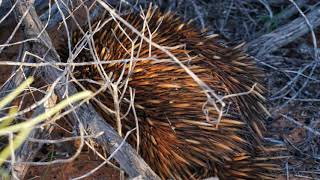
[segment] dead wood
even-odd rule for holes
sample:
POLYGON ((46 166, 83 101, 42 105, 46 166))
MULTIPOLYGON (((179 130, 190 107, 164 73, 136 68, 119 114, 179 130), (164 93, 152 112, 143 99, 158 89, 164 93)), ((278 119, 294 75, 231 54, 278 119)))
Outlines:
MULTIPOLYGON (((247 52, 251 55, 262 60, 264 59, 263 57, 268 54, 292 42, 298 38, 308 33, 310 30, 306 21, 303 17, 300 17, 283 26, 278 28, 270 33, 264 35, 250 42, 246 46, 247 52)), ((311 25, 315 28, 320 25, 320 6, 314 8, 311 12, 309 12, 306 16, 311 25)))
MULTIPOLYGON (((96 112, 90 104, 84 104, 69 114, 70 118, 79 120, 79 122, 83 124, 89 134, 99 134, 100 132, 104 132, 104 134, 94 140, 100 145, 111 153, 117 150, 113 157, 120 165, 121 168, 132 178, 136 177, 140 175, 146 179, 159 179, 159 178, 129 144, 128 144, 115 132, 113 128, 104 121, 96 112), (120 144, 123 147, 119 148, 120 144)), ((46 31, 43 31, 43 26, 39 18, 36 13, 31 0, 22 0, 17 3, 16 9, 17 17, 19 17, 26 12, 28 12, 24 20, 23 19, 24 33, 27 38, 31 38, 38 37, 38 41, 31 44, 31 49, 39 55, 43 57, 48 62, 53 62, 60 61, 56 52, 46 31), (42 32, 40 36, 38 35, 42 32)), ((56 94, 62 99, 67 91, 69 95, 76 93, 75 87, 71 84, 66 85, 67 80, 64 76, 66 71, 61 71, 49 66, 41 69, 40 77, 49 84, 51 84, 59 78, 61 78, 60 82, 56 89, 56 94)))

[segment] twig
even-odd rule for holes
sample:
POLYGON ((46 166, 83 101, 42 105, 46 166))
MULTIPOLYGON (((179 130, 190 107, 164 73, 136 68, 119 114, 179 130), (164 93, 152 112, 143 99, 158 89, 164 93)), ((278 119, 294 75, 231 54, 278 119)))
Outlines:
POLYGON ((272 18, 273 18, 273 13, 269 3, 265 0, 258 0, 260 3, 264 5, 264 6, 267 10, 269 14, 269 17, 272 18))
POLYGON ((298 125, 298 126, 303 128, 312 133, 318 136, 320 136, 320 132, 313 129, 297 121, 291 117, 287 116, 288 115, 281 114, 282 117, 283 115, 283 117, 291 122, 292 122, 296 125, 298 125))
POLYGON ((90 171, 79 177, 73 178, 71 179, 74 180, 79 180, 89 176, 95 172, 110 161, 117 152, 123 145, 126 141, 126 140, 128 137, 135 129, 131 129, 133 130, 128 131, 125 136, 123 140, 119 146, 115 151, 111 153, 109 157, 102 163, 101 164, 90 171))
POLYGON ((212 88, 211 88, 205 83, 197 76, 185 65, 180 61, 169 51, 165 48, 154 42, 149 39, 142 34, 135 28, 129 23, 116 13, 115 13, 114 9, 113 9, 101 0, 97 0, 110 14, 112 16, 123 23, 123 24, 129 28, 137 35, 143 39, 154 47, 160 50, 165 53, 176 63, 183 69, 184 69, 187 74, 191 77, 192 77, 195 82, 204 90, 204 92, 208 98, 209 103, 213 105, 219 113, 223 112, 218 107, 214 99, 216 99, 219 104, 224 108, 225 104, 222 100, 220 96, 216 94, 212 88))
MULTIPOLYGON (((79 123, 83 124, 83 125, 90 134, 97 134, 104 131, 104 134, 98 137, 96 140, 101 146, 110 152, 114 152, 119 147, 123 140, 112 127, 105 122, 96 112, 91 104, 84 104, 68 115, 73 119, 77 119, 79 123)), ((23 22, 25 26, 24 32, 27 38, 34 37, 38 37, 38 42, 33 44, 33 50, 39 54, 46 56, 45 60, 49 62, 59 62, 59 58, 53 47, 50 39, 45 30, 39 37, 38 34, 42 31, 43 26, 35 11, 34 7, 31 7, 23 22)), ((138 155, 128 143, 124 142, 122 148, 120 148, 114 156, 114 158, 120 165, 123 170, 131 177, 135 177, 141 175, 147 179, 159 179, 158 177, 138 155)), ((65 84, 67 81, 63 75, 67 72, 62 72, 52 67, 46 67, 41 69, 41 77, 50 84, 60 77, 62 83, 58 84, 56 89, 56 93, 61 99, 67 91, 70 94, 74 94, 76 91, 75 87, 70 83, 66 88, 65 84)), ((31 3, 30 1, 22 0, 17 4, 17 8, 16 10, 18 14, 22 14, 31 3)))
MULTIPOLYGON (((264 35, 250 42, 246 46, 247 52, 253 56, 260 59, 264 59, 264 56, 288 44, 298 38, 304 35, 310 31, 309 26, 303 17, 299 17, 291 22, 275 30, 270 33, 264 35)), ((320 7, 315 7, 312 11, 307 14, 306 17, 313 28, 319 27, 320 23, 320 7)))
POLYGON ((27 138, 29 139, 27 140, 31 142, 44 143, 48 143, 46 144, 52 143, 50 144, 61 143, 71 141, 72 141, 82 138, 88 138, 93 139, 91 138, 96 138, 103 134, 102 131, 100 134, 94 135, 83 136, 83 137, 78 136, 72 137, 68 137, 60 139, 53 140, 45 139, 27 138))
MULTIPOLYGON (((297 13, 298 13, 298 11, 295 5, 291 5, 289 6, 283 10, 278 14, 273 17, 275 22, 278 22, 278 24, 282 24, 282 22, 288 19, 297 13)), ((304 0, 297 0, 296 2, 297 6, 301 7, 305 7, 306 5, 306 1, 304 0)))
POLYGON ((317 46, 317 40, 315 34, 313 30, 314 29, 313 24, 312 26, 309 20, 299 7, 295 1, 291 0, 289 0, 296 8, 299 12, 300 14, 304 19, 310 31, 312 36, 312 40, 314 48, 314 59, 316 60, 318 59, 317 46))
MULTIPOLYGON (((21 162, 25 162, 32 161, 39 151, 43 145, 42 143, 34 144, 36 143, 30 143, 27 139, 26 143, 25 141, 22 146, 16 150, 15 155, 16 159, 16 163, 14 164, 10 167, 7 168, 12 169, 12 172, 20 179, 24 178, 28 170, 30 165, 29 164, 19 163, 21 162)), ((49 135, 49 127, 42 128, 44 129, 37 128, 33 130, 32 131, 29 136, 29 138, 47 138, 49 135)), ((36 112, 35 110, 34 116, 41 114, 41 108, 38 108, 36 112)))

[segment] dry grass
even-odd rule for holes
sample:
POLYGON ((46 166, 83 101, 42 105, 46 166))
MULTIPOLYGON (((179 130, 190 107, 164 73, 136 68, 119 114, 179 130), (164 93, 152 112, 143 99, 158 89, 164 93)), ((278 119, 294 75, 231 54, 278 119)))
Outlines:
MULTIPOLYGON (((276 142, 285 143, 289 150, 288 154, 290 157, 283 161, 284 172, 282 177, 320 178, 320 169, 319 160, 320 154, 319 127, 320 115, 319 111, 320 103, 320 76, 317 39, 320 35, 315 29, 315 36, 311 34, 296 40, 288 45, 277 50, 263 59, 256 59, 259 66, 265 70, 266 74, 265 82, 268 90, 269 110, 272 115, 273 119, 268 122, 269 139, 276 142)), ((320 4, 316 1, 285 1, 243 0, 154 0, 153 4, 157 5, 164 10, 170 10, 178 14, 186 20, 193 19, 200 29, 207 28, 211 32, 221 34, 226 40, 220 43, 227 45, 249 42, 287 23, 309 11, 320 4)), ((36 54, 27 51, 29 46, 24 44, 34 39, 23 39, 15 32, 19 30, 20 24, 11 25, 15 29, 8 34, 1 34, 0 56, 1 54, 0 68, 12 66, 16 69, 17 74, 24 74, 28 69, 33 71, 43 66, 53 66, 59 69, 67 67, 72 69, 75 65, 72 60, 76 58, 78 52, 84 47, 85 41, 90 42, 94 29, 88 33, 83 42, 75 50, 69 49, 71 55, 68 63, 48 63, 36 54), (12 48, 19 49, 21 53, 15 55, 16 59, 23 62, 13 61, 8 54, 12 48), (38 63, 26 61, 29 56, 34 56, 38 63)), ((106 10, 118 21, 126 22, 118 15, 132 9, 138 10, 142 8, 148 8, 150 1, 140 1, 136 3, 132 1, 124 2, 116 12, 107 6, 97 11, 89 2, 75 1, 64 4, 60 2, 57 6, 44 6, 42 12, 52 12, 59 13, 68 12, 72 14, 63 17, 59 25, 51 28, 49 20, 46 24, 54 43, 59 43, 60 34, 64 33, 70 41, 69 31, 73 28, 79 28, 86 23, 87 19, 106 10), (70 5, 69 9, 64 8, 66 4, 70 5)), ((121 95, 126 91, 127 80, 113 82, 111 77, 101 67, 101 73, 105 80, 96 93, 107 89, 113 94, 115 106, 114 110, 107 109, 110 113, 119 114, 115 116, 120 120, 119 101, 123 100, 121 95)), ((217 95, 186 67, 181 63, 181 67, 207 92, 208 99, 219 111, 223 113, 223 98, 217 95)), ((40 101, 38 97, 47 97, 46 87, 38 87, 30 90, 31 97, 21 99, 20 104, 32 104, 40 101), (33 91, 37 91, 38 95, 33 95, 33 91)), ((101 159, 101 163, 98 167, 110 162, 108 157, 100 150, 96 150, 96 145, 86 137, 84 141, 101 159)), ((143 33, 139 31, 135 33, 153 46, 166 53, 171 57, 171 61, 180 62, 168 50, 152 42, 152 40, 145 37, 143 33)), ((140 60, 138 57, 125 60, 117 60, 121 63, 129 63, 133 70, 134 62, 140 60)), ((68 82, 78 82, 70 72, 67 72, 68 82)), ((98 58, 90 64, 102 65, 98 58)), ((97 168, 93 168, 87 174, 81 173, 87 175, 92 175, 97 168)), ((133 108, 134 94, 132 91, 131 108, 133 108)), ((59 123, 51 122, 53 126, 60 127, 59 123)), ((118 130, 121 135, 121 123, 118 123, 118 130)), ((66 157, 56 156, 57 159, 69 159, 66 157)), ((52 18, 44 14, 42 19, 52 18)), ((129 24, 125 24, 134 31, 136 30, 129 24)), ((82 66, 89 63, 77 64, 77 66, 82 66)), ((6 81, 13 80, 7 77, 6 81)), ((69 131, 64 133, 70 135, 69 131)), ((59 146, 59 142, 55 142, 59 146)))

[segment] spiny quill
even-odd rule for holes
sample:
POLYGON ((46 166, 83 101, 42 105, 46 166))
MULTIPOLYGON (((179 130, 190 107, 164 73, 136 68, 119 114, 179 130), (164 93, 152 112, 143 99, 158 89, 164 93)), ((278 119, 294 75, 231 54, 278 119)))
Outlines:
MULTIPOLYGON (((231 47, 226 47, 219 44, 219 36, 201 32, 190 23, 185 23, 172 13, 162 13, 158 10, 151 8, 139 14, 131 13, 121 16, 145 36, 162 47, 167 49, 220 97, 224 97, 225 107, 208 99, 207 92, 180 66, 169 58, 168 54, 152 46, 118 20, 108 17, 101 17, 89 26, 85 26, 85 30, 91 29, 94 33, 90 42, 90 34, 85 35, 79 31, 73 31, 72 36, 73 48, 89 39, 86 45, 74 60, 75 62, 106 61, 111 63, 100 65, 89 65, 75 68, 73 74, 85 88, 96 91, 106 84, 118 82, 116 93, 122 98, 119 105, 122 124, 121 130, 124 134, 139 125, 139 144, 135 134, 130 135, 129 142, 134 146, 139 146, 139 153, 155 172, 163 179, 173 178, 178 179, 198 179, 217 175, 221 179, 273 179, 279 169, 278 165, 274 162, 275 157, 269 157, 271 151, 279 151, 279 147, 265 144, 263 137, 265 129, 264 122, 268 115, 265 107, 264 88, 261 84, 263 74, 255 65, 252 59, 242 52, 241 46, 231 47), (133 59, 119 64, 120 59, 133 59), (220 110, 223 110, 223 115, 220 119, 220 110), (131 101, 134 93, 134 103, 131 101)), ((114 99, 115 90, 109 87, 98 94, 93 102, 96 108, 103 116, 107 122, 117 128, 114 99)), ((65 44, 59 48, 60 56, 66 61, 68 57, 68 51, 65 44)))

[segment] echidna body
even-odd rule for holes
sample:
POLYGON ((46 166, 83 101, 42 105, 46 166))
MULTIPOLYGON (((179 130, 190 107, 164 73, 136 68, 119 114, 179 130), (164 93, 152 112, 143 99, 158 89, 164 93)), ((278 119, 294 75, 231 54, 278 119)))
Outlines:
MULTIPOLYGON (((74 60, 76 62, 98 61, 111 63, 100 65, 90 65, 75 68, 74 76, 79 79, 83 87, 95 91, 101 90, 101 84, 111 84, 104 78, 108 75, 115 84, 118 80, 118 98, 120 98, 120 115, 108 112, 106 109, 116 110, 111 86, 101 92, 95 97, 102 103, 94 102, 95 106, 109 123, 117 127, 116 119, 120 116, 122 123, 123 134, 138 126, 140 139, 139 144, 139 153, 156 173, 164 179, 172 178, 179 179, 194 179, 217 176, 221 179, 265 179, 273 177, 273 171, 278 168, 272 161, 268 161, 267 148, 263 142, 264 127, 263 122, 266 117, 263 94, 263 88, 260 83, 263 73, 257 69, 253 61, 237 47, 232 48, 223 46, 218 43, 219 37, 214 35, 208 36, 189 24, 184 23, 176 16, 170 13, 164 14, 157 10, 149 10, 144 15, 133 13, 121 16, 146 37, 167 50, 199 78, 202 82, 197 81, 167 53, 151 45, 118 20, 103 18, 92 24, 91 28, 93 32, 92 40, 79 31, 74 31, 72 43, 74 47, 86 41, 86 45, 74 60), (222 107, 221 103, 211 95, 210 88, 216 94, 224 98, 223 116, 220 118, 218 109, 222 107), (125 59, 133 60, 124 62, 116 61, 125 59), (207 87, 200 86, 203 82, 207 87)), ((136 147, 137 141, 135 133, 131 133, 129 142, 136 147)), ((66 48, 61 47, 60 53, 63 59, 68 59, 66 48)))

